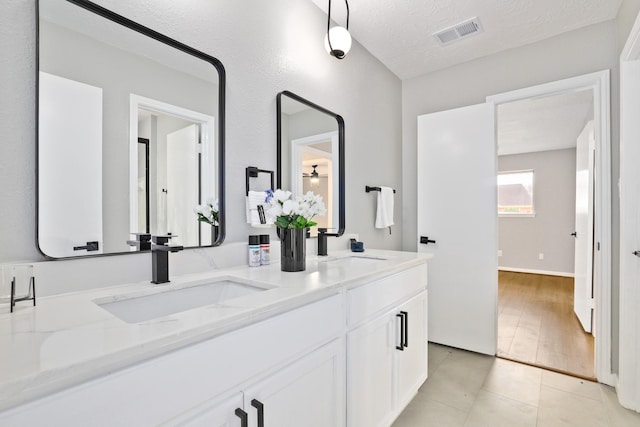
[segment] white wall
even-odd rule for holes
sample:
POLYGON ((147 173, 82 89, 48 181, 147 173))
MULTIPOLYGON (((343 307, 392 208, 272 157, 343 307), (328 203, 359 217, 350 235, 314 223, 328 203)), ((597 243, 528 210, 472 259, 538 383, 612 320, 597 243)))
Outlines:
POLYGON ((498 157, 498 168, 499 172, 534 169, 534 199, 535 217, 499 217, 499 248, 503 255, 498 259, 500 267, 574 274, 574 238, 570 235, 575 229, 576 148, 569 149, 510 155, 498 157), (539 261, 539 253, 544 253, 544 259, 539 261))
MULTIPOLYGON (((227 150, 226 159, 227 239, 219 249, 191 250, 172 255, 172 273, 210 268, 225 249, 225 244, 233 242, 246 243, 247 235, 256 233, 244 222, 245 168, 250 165, 276 170, 276 93, 286 89, 298 94, 343 116, 346 124, 346 232, 358 234, 367 247, 400 249, 401 233, 388 234, 374 229, 375 199, 364 192, 365 185, 375 181, 401 189, 401 82, 356 42, 345 60, 339 62, 324 51, 323 41, 327 17, 311 2, 295 0, 247 0, 243 1, 201 0, 178 2, 171 0, 142 0, 134 2, 99 0, 99 4, 220 59, 227 71, 227 150)), ((43 259, 35 244, 35 59, 35 1, 7 0, 0 3, 0 44, 2 76, 0 80, 0 131, 2 135, 0 151, 0 262, 43 259)), ((101 282, 150 279, 150 256, 137 254, 96 259, 88 263, 96 266, 93 271, 107 271, 101 282)), ((85 280, 74 267, 81 261, 55 262, 61 277, 72 277, 77 281, 85 280)))

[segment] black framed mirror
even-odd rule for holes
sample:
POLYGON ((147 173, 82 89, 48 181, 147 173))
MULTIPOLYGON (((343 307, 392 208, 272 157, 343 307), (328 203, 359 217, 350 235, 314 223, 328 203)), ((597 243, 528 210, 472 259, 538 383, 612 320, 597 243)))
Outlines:
POLYGON ((121 254, 148 250, 147 245, 134 244, 137 234, 173 235, 172 241, 187 248, 219 245, 224 241, 225 113, 225 70, 220 60, 86 0, 38 0, 37 5, 37 246, 44 255, 51 258, 121 254), (208 203, 218 207, 218 226, 198 221, 196 207, 208 203))
POLYGON ((315 236, 319 227, 328 228, 330 236, 342 236, 345 228, 345 158, 344 154, 345 132, 344 120, 341 116, 298 95, 288 91, 277 93, 277 188, 291 191, 296 196, 312 191, 323 196, 327 212, 326 216, 313 218, 319 224, 310 231, 310 236, 315 236))

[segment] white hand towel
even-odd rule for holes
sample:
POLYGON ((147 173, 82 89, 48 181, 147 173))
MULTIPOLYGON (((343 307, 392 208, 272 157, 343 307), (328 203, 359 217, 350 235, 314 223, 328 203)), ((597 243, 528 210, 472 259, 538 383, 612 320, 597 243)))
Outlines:
POLYGON ((267 222, 265 223, 261 223, 260 216, 258 210, 258 206, 265 204, 266 193, 263 191, 249 191, 249 193, 246 197, 246 222, 254 227, 269 227, 272 223, 267 222))
POLYGON ((377 204, 377 211, 375 225, 376 228, 384 228, 389 227, 394 224, 393 216, 394 208, 394 196, 393 189, 389 187, 380 187, 381 189, 378 195, 377 204))

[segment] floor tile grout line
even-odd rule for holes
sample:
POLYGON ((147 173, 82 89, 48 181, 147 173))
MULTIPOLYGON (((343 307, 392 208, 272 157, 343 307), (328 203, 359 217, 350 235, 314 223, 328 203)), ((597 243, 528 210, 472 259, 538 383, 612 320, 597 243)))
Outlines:
POLYGON ((601 399, 599 400, 592 398, 583 394, 576 393, 571 391, 565 390, 556 386, 548 384, 540 384, 543 386, 547 387, 552 388, 555 390, 559 391, 573 395, 580 397, 581 397, 597 402, 604 403, 604 402, 601 395, 601 399))
POLYGON ((481 388, 481 390, 498 397, 506 399, 510 401, 525 405, 527 406, 536 408, 536 413, 539 406, 539 396, 538 399, 538 405, 532 405, 526 402, 506 396, 483 388, 481 388))

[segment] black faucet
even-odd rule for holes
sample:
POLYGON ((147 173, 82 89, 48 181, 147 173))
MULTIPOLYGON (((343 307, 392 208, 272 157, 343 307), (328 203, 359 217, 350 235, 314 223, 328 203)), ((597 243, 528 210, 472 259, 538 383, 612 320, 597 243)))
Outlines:
POLYGON ((317 255, 320 256, 327 256, 327 228, 318 228, 317 231, 318 231, 317 238, 317 255))
POLYGON ((151 283, 157 284, 168 283, 169 281, 169 260, 168 256, 169 252, 177 252, 183 250, 183 246, 169 246, 167 244, 171 238, 177 236, 171 235, 167 235, 163 236, 152 236, 151 239, 152 263, 152 279, 151 283))
POLYGON ((137 251, 147 251, 151 249, 151 235, 148 233, 130 233, 135 236, 136 236, 136 240, 127 240, 127 244, 130 246, 136 247, 137 251))

